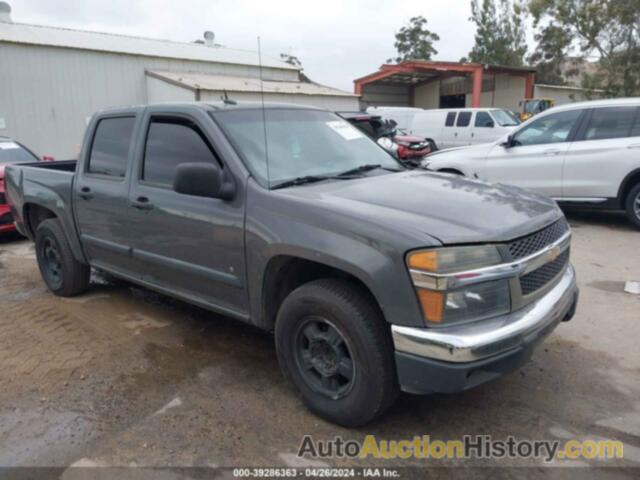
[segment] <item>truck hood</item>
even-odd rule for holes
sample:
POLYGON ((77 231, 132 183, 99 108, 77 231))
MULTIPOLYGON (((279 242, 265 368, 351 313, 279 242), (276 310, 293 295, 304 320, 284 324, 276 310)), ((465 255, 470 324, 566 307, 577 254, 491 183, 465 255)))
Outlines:
POLYGON ((542 228, 563 215, 552 199, 516 187, 490 184, 453 175, 414 170, 407 172, 372 176, 360 179, 331 181, 284 189, 280 193, 297 197, 319 207, 324 207, 335 214, 347 215, 355 221, 366 221, 380 228, 394 231, 399 236, 404 234, 417 239, 434 238, 445 244, 507 241, 525 235, 542 228))

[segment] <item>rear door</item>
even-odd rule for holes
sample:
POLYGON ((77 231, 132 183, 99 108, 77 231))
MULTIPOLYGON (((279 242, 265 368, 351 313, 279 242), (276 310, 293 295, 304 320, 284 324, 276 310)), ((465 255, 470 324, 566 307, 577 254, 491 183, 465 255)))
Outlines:
POLYGON ((236 197, 232 201, 176 193, 172 188, 176 168, 180 163, 195 162, 214 163, 223 169, 227 168, 216 148, 216 137, 211 131, 213 122, 203 110, 195 109, 189 114, 156 107, 147 109, 143 123, 143 136, 136 155, 136 166, 129 198, 129 211, 131 226, 136 232, 133 248, 133 256, 145 282, 198 303, 238 317, 245 317, 248 309, 245 284, 244 243, 244 201, 240 181, 236 197))
POLYGON ((464 146, 472 144, 472 136, 471 138, 472 129, 471 124, 473 112, 469 111, 462 111, 458 113, 455 126, 453 133, 453 146, 464 146))
POLYGON ((449 148, 457 146, 457 134, 456 125, 457 111, 447 111, 444 121, 444 127, 442 131, 442 141, 438 142, 436 141, 438 148, 443 149, 449 148))
POLYGON ((128 210, 129 168, 133 150, 133 139, 138 115, 130 112, 102 117, 90 128, 81 157, 83 161, 77 174, 74 186, 73 203, 77 223, 85 253, 93 266, 127 274, 131 273, 130 252, 132 239, 127 217, 128 210))
POLYGON ((597 201, 616 197, 622 181, 626 175, 640 165, 640 109, 636 106, 622 106, 618 107, 602 107, 589 110, 587 117, 565 157, 563 177, 563 195, 569 202, 572 198, 579 201, 589 199, 597 201))
POLYGON ((489 181, 515 185, 533 190, 539 193, 554 197, 562 197, 562 182, 563 160, 577 129, 583 110, 575 110, 563 111, 536 118, 530 123, 517 131, 513 136, 513 146, 507 147, 497 144, 493 147, 485 161, 482 176, 489 181))

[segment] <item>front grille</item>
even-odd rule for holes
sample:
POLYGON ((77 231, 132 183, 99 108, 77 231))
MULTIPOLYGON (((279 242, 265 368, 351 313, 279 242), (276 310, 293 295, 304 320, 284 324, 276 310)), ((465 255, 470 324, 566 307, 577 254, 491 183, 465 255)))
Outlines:
POLYGON ((0 225, 5 225, 12 224, 13 222, 13 217, 11 213, 9 211, 1 216, 0 217, 0 225))
POLYGON ((508 247, 513 260, 523 258, 535 253, 562 237, 570 228, 564 218, 547 227, 537 232, 509 243, 508 247))
POLYGON ((519 278, 522 294, 527 295, 533 293, 546 285, 558 275, 564 268, 568 262, 570 253, 568 248, 554 260, 519 278))

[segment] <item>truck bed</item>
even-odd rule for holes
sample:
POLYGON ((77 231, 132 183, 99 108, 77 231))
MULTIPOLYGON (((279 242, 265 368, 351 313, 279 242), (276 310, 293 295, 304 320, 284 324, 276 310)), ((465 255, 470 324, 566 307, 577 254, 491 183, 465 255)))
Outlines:
POLYGON ((25 167, 43 169, 72 172, 75 172, 77 160, 73 159, 74 160, 68 160, 45 162, 42 161, 38 162, 16 164, 21 167, 25 167))

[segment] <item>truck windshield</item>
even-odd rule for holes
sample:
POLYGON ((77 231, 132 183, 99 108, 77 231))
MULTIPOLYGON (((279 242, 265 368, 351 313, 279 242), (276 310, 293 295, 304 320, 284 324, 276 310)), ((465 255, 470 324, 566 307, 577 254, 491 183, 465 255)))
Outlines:
POLYGON ((13 141, 0 141, 0 165, 9 164, 34 162, 38 161, 38 158, 30 152, 13 141))
POLYGON ((509 112, 505 110, 493 110, 492 113, 495 119, 500 126, 517 126, 520 122, 518 118, 509 112))
POLYGON ((217 111, 212 114, 253 174, 265 185, 271 187, 293 179, 310 176, 317 177, 329 177, 338 175, 365 165, 377 164, 383 169, 402 170, 401 165, 367 136, 340 117, 330 112, 300 109, 280 109, 268 108, 263 111, 258 109, 217 111))

